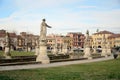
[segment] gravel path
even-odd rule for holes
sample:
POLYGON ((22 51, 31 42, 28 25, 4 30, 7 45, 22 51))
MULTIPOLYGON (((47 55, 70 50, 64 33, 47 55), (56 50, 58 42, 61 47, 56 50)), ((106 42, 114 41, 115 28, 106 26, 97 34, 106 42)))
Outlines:
POLYGON ((59 62, 47 64, 35 64, 21 65, 7 66, 0 66, 0 71, 11 70, 15 70, 28 69, 42 68, 55 67, 67 65, 76 64, 86 63, 95 62, 109 60, 114 58, 111 56, 110 57, 102 58, 93 59, 83 60, 71 61, 63 62, 59 62))

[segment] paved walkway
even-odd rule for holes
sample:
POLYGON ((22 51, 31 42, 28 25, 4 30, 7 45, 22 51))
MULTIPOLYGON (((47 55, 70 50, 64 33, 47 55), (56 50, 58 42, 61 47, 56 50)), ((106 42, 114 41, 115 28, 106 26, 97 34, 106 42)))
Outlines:
POLYGON ((95 62, 109 60, 114 58, 111 56, 110 57, 104 58, 91 59, 87 60, 83 60, 71 61, 63 62, 59 62, 47 64, 33 64, 25 65, 21 65, 7 66, 0 66, 0 71, 11 70, 15 70, 28 69, 42 68, 55 67, 67 65, 76 64, 86 63, 95 62))

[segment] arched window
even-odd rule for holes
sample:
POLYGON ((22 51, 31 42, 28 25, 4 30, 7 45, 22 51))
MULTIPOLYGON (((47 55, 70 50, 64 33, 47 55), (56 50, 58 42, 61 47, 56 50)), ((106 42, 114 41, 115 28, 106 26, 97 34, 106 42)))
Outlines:
POLYGON ((101 46, 98 46, 98 48, 101 48, 101 46))

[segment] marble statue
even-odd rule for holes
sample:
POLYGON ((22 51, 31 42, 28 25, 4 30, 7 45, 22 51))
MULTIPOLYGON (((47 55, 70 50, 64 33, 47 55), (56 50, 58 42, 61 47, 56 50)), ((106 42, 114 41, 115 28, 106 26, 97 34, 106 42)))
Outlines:
POLYGON ((44 22, 47 20, 43 19, 41 25, 40 37, 39 44, 39 54, 37 56, 36 61, 39 62, 43 62, 41 63, 46 64, 50 63, 49 56, 48 58, 47 51, 47 41, 46 37, 47 31, 47 27, 50 28, 52 27, 50 26, 49 26, 44 22))
POLYGON ((39 39, 36 39, 36 43, 35 41, 36 45, 35 50, 35 55, 38 55, 39 53, 39 39))
POLYGON ((11 58, 10 49, 10 42, 9 33, 7 31, 5 38, 5 44, 6 42, 5 47, 5 54, 4 55, 6 59, 10 59, 11 58))
POLYGON ((103 56, 107 57, 107 52, 106 43, 105 34, 103 35, 102 44, 102 51, 101 56, 103 56))
POLYGON ((45 28, 49 27, 47 28, 51 28, 51 26, 47 25, 45 21, 47 20, 43 19, 42 21, 43 21, 41 24, 41 28, 40 35, 40 39, 45 40, 46 39, 47 29, 45 28))
POLYGON ((90 46, 89 33, 89 31, 87 29, 86 36, 86 37, 84 45, 84 57, 90 59, 92 59, 91 55, 90 46))

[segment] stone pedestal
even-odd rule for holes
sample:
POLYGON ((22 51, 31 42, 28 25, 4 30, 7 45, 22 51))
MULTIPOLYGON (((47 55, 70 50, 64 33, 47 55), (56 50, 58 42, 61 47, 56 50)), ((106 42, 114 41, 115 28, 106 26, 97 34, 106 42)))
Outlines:
POLYGON ((103 56, 107 57, 107 50, 108 49, 104 48, 102 50, 101 56, 103 56))
POLYGON ((84 58, 92 59, 90 49, 91 48, 87 47, 84 49, 84 58))
POLYGON ((35 55, 39 55, 39 47, 36 47, 35 50, 35 55))
POLYGON ((9 47, 5 47, 5 54, 4 55, 6 59, 11 59, 10 48, 9 47))
POLYGON ((67 54, 68 52, 67 47, 67 43, 64 43, 63 45, 62 52, 63 54, 67 54))
POLYGON ((58 54, 62 54, 62 49, 58 49, 58 54))
POLYGON ((54 47, 53 51, 52 49, 52 53, 56 55, 58 52, 57 48, 54 47))
POLYGON ((93 48, 93 54, 97 53, 96 48, 93 48))
POLYGON ((55 39, 55 43, 54 46, 52 50, 52 54, 57 55, 58 53, 57 44, 55 39))
POLYGON ((43 62, 41 63, 46 64, 50 63, 49 57, 47 55, 47 51, 46 40, 41 40, 40 43, 39 55, 37 56, 36 61, 37 62, 43 62))
POLYGON ((107 55, 111 55, 111 49, 107 49, 107 55))
POLYGON ((13 51, 14 51, 13 47, 11 45, 10 50, 13 51))
POLYGON ((69 52, 70 53, 74 53, 73 47, 69 52))
POLYGON ((31 50, 31 48, 29 46, 28 49, 29 53, 31 50))
POLYGON ((62 54, 67 54, 68 50, 67 52, 67 49, 62 49, 62 54))

